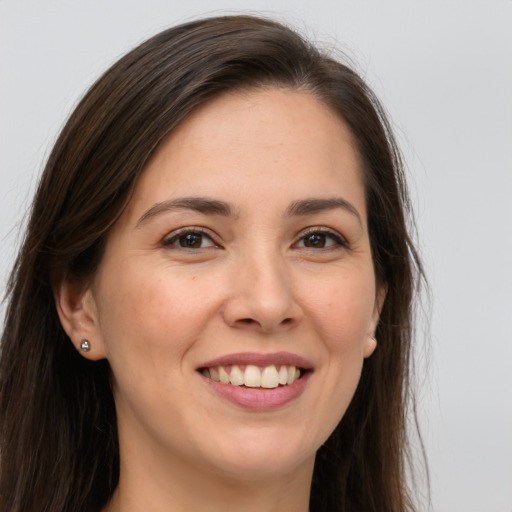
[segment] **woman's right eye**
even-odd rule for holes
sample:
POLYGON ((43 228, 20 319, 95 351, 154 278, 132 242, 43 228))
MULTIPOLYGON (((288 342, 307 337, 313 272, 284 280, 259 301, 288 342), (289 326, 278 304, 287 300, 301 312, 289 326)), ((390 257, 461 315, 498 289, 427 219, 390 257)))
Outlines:
POLYGON ((167 247, 171 246, 188 249, 202 249, 210 247, 215 247, 217 246, 209 235, 201 231, 195 230, 186 230, 173 235, 170 237, 164 240, 163 245, 167 247))

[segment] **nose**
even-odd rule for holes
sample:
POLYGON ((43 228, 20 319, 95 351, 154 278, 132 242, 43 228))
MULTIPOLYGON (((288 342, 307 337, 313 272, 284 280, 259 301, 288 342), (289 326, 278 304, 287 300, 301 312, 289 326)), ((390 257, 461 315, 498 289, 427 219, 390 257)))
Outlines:
POLYGON ((296 297, 296 284, 291 276, 291 271, 278 255, 260 257, 246 257, 241 260, 231 278, 230 294, 223 311, 224 320, 230 327, 258 331, 264 333, 272 333, 289 329, 299 322, 303 314, 296 297))

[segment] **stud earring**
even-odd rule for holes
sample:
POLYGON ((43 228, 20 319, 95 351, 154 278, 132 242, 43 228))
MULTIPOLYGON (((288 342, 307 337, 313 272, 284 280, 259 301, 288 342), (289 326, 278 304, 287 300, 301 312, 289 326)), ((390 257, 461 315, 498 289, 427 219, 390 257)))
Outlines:
POLYGON ((80 344, 80 351, 85 352, 89 352, 90 350, 90 344, 88 340, 83 340, 80 344))

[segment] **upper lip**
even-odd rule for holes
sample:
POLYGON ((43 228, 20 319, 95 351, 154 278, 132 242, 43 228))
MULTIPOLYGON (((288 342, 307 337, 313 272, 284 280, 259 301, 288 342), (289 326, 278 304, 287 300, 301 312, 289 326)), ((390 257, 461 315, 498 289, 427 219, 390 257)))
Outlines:
POLYGON ((262 367, 273 365, 283 365, 294 366, 302 369, 309 370, 313 368, 312 363, 306 359, 298 355, 287 352, 264 353, 250 352, 241 352, 222 356, 205 362, 198 368, 209 368, 218 366, 239 365, 253 365, 262 367))

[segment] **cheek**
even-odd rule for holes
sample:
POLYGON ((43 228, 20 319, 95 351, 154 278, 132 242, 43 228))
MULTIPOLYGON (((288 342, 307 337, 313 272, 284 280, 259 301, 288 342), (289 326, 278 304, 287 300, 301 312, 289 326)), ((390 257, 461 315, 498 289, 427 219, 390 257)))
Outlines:
POLYGON ((327 438, 335 428, 345 413, 353 397, 359 382, 364 359, 364 349, 367 339, 368 328, 370 324, 374 307, 374 288, 372 282, 363 283, 359 281, 355 283, 346 281, 342 284, 327 288, 322 300, 318 299, 314 312, 312 316, 315 320, 315 330, 322 342, 321 350, 325 364, 320 375, 322 394, 318 402, 319 410, 323 411, 322 430, 321 436, 327 438))
POLYGON ((216 308, 215 287, 194 275, 188 275, 170 270, 163 265, 138 265, 136 260, 131 264, 110 271, 99 292, 101 327, 108 359, 115 364, 115 359, 122 359, 124 364, 131 363, 127 359, 142 360, 154 359, 155 365, 162 358, 169 357, 168 364, 179 364, 179 358, 200 336, 205 327, 214 315, 216 308))
POLYGON ((208 295, 199 290, 195 278, 181 279, 167 277, 167 272, 157 267, 148 269, 134 264, 110 270, 98 293, 102 336, 108 361, 112 369, 116 391, 116 400, 128 403, 131 410, 144 411, 170 396, 177 377, 182 374, 183 357, 199 337, 208 316, 205 312, 207 305, 200 297, 208 295))
POLYGON ((371 322, 375 305, 375 290, 373 281, 368 280, 339 280, 339 285, 335 282, 326 287, 325 291, 312 302, 313 316, 329 351, 350 351, 364 346, 371 322))

